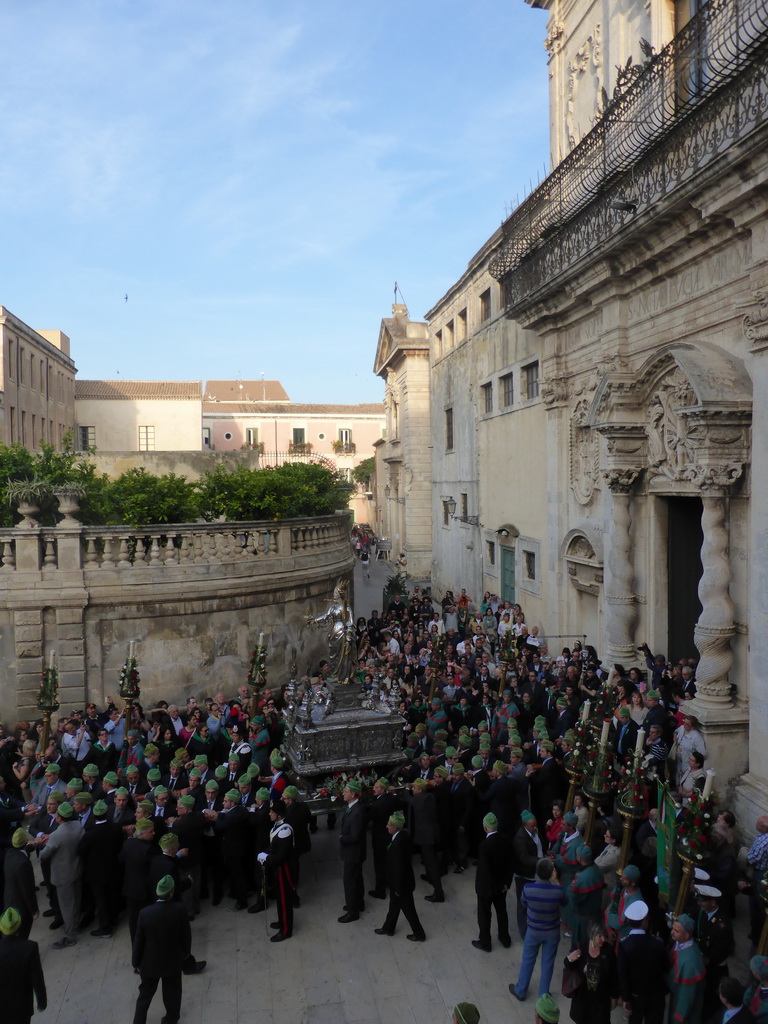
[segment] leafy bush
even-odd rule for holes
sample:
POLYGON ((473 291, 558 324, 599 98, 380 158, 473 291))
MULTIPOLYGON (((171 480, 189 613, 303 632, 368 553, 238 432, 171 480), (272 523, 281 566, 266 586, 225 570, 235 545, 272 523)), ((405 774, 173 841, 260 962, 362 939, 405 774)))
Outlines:
POLYGON ((222 517, 229 521, 237 521, 330 514, 337 508, 346 505, 347 497, 343 481, 334 473, 319 464, 287 463, 281 466, 254 470, 241 466, 231 472, 220 466, 204 474, 200 484, 200 508, 202 517, 209 521, 222 517))
POLYGON ((143 468, 134 468, 124 473, 107 486, 107 499, 111 520, 134 526, 155 524, 195 522, 199 514, 199 496, 196 484, 174 474, 159 476, 149 473, 143 468))
POLYGON ((375 456, 370 456, 364 460, 352 470, 352 477, 355 482, 363 486, 367 486, 369 479, 375 474, 375 456))

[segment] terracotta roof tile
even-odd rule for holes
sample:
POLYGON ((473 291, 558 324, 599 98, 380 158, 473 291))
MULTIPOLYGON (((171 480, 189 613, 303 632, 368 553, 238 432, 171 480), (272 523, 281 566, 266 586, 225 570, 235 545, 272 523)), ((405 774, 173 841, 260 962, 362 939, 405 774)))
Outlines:
POLYGON ((279 381, 275 380, 207 380, 204 394, 205 400, 214 401, 267 402, 290 402, 289 396, 279 381))
POLYGON ((260 402, 256 407, 251 403, 229 402, 212 402, 204 401, 203 406, 204 413, 239 414, 249 414, 266 416, 277 415, 347 415, 351 416, 360 415, 385 417, 385 403, 362 403, 355 405, 280 403, 260 402))
POLYGON ((149 381, 127 380, 79 380, 75 380, 75 400, 130 400, 141 399, 174 400, 189 400, 200 401, 202 396, 202 381, 149 381))

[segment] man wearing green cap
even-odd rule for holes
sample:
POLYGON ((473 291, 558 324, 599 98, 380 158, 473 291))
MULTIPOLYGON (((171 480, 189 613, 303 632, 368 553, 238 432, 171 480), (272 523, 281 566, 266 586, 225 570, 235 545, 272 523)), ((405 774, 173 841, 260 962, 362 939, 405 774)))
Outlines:
POLYGON ((33 995, 36 1000, 38 1012, 43 1012, 47 1006, 47 993, 37 943, 21 936, 21 915, 15 907, 9 906, 0 917, 0 992, 2 996, 2 1019, 5 1024, 30 1024, 34 1009, 33 995))
POLYGON ((551 994, 547 993, 539 996, 535 1006, 535 1024, 559 1024, 560 1016, 560 1011, 554 999, 551 994))
POLYGON ((247 909, 248 880, 249 863, 248 858, 250 833, 248 812, 242 804, 240 792, 236 789, 231 789, 224 794, 221 811, 214 812, 213 825, 214 832, 221 837, 221 852, 224 865, 229 875, 230 893, 235 899, 234 905, 228 909, 233 912, 241 911, 247 909))
POLYGON ((124 842, 118 858, 124 868, 123 881, 123 895, 126 900, 130 935, 133 940, 140 911, 146 906, 149 900, 149 862, 158 852, 154 844, 154 829, 151 819, 142 819, 136 823, 133 836, 124 842))
POLYGON ((673 943, 671 955, 671 967, 667 980, 670 993, 669 1024, 698 1024, 702 1019, 702 1012, 706 971, 702 955, 693 937, 695 929, 694 920, 688 915, 683 914, 676 919, 671 928, 671 936, 673 943))
POLYGON ((570 923, 572 935, 572 943, 575 948, 588 935, 591 924, 600 922, 602 914, 602 896, 605 884, 602 872, 594 862, 591 848, 582 842, 577 849, 578 867, 567 894, 568 898, 566 917, 570 923))
POLYGON ((71 805, 65 801, 59 805, 57 813, 57 830, 48 836, 40 855, 41 861, 51 861, 51 882, 55 886, 64 929, 63 937, 53 944, 53 948, 59 949, 76 944, 79 920, 82 864, 77 852, 82 830, 71 805))
POLYGON ((345 902, 345 913, 338 919, 339 923, 347 923, 358 920, 360 913, 364 908, 364 893, 363 864, 366 858, 366 844, 367 822, 364 806, 360 800, 361 785, 357 780, 353 779, 348 781, 342 793, 343 799, 347 806, 341 820, 340 840, 340 853, 343 866, 343 879, 345 902))
POLYGON ((156 902, 143 908, 139 914, 132 946, 132 965, 141 980, 132 1024, 146 1024, 148 1010, 158 986, 162 981, 162 995, 165 1012, 163 1020, 168 1024, 176 1024, 180 1018, 182 990, 182 967, 191 954, 191 932, 187 912, 182 903, 173 901, 174 885, 171 875, 164 875, 156 885, 156 902))
POLYGON ((200 914, 200 894, 203 851, 203 835, 207 826, 201 810, 197 809, 195 798, 188 793, 180 797, 177 804, 177 815, 171 827, 171 832, 178 838, 180 849, 187 851, 181 862, 182 866, 182 877, 188 880, 190 884, 184 891, 184 899, 190 913, 194 915, 200 914))
POLYGON ((373 786, 373 799, 368 807, 368 816, 371 823, 371 843, 374 872, 374 888, 368 892, 369 896, 378 899, 386 899, 387 875, 387 853, 391 840, 388 828, 388 822, 391 815, 400 808, 400 801, 398 796, 390 790, 389 780, 381 776, 373 786))
POLYGON ((11 839, 11 848, 7 849, 2 868, 4 876, 3 902, 6 907, 15 907, 21 915, 20 936, 26 940, 29 936, 33 921, 38 915, 38 907, 33 867, 27 853, 27 847, 30 837, 25 829, 19 828, 13 832, 11 839))
POLYGON ((552 847, 552 854, 560 877, 563 890, 567 897, 571 883, 579 867, 578 849, 581 844, 581 837, 577 829, 577 818, 573 812, 567 812, 563 817, 563 829, 560 835, 552 847))
POLYGON ((83 876, 91 894, 96 922, 96 927, 90 934, 95 937, 111 937, 118 916, 117 895, 115 879, 118 874, 118 859, 123 843, 123 835, 120 826, 107 819, 107 804, 99 799, 92 808, 94 824, 90 830, 84 832, 78 844, 78 852, 83 864, 83 876))
POLYGON ((511 947, 506 902, 506 895, 512 880, 513 871, 510 846, 505 835, 498 830, 498 820, 495 814, 489 812, 482 818, 485 837, 479 846, 475 888, 477 899, 478 939, 471 942, 473 946, 486 952, 491 952, 491 929, 492 907, 496 912, 498 937, 503 948, 511 947))
POLYGON ((410 837, 404 827, 406 818, 401 810, 394 810, 389 818, 386 827, 390 840, 386 853, 387 884, 389 888, 390 899, 387 916, 382 927, 374 930, 376 934, 393 935, 401 910, 412 929, 407 938, 411 941, 417 942, 424 941, 426 937, 415 907, 413 894, 415 887, 415 881, 412 862, 412 845, 410 837))

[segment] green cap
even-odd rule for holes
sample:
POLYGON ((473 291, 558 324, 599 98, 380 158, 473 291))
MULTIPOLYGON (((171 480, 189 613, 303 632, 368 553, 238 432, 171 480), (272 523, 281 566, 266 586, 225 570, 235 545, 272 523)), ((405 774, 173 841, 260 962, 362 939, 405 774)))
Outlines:
POLYGON ((622 718, 630 718, 631 714, 630 708, 627 706, 622 706, 618 708, 617 714, 622 718))
POLYGON ((478 770, 482 769, 483 759, 479 754, 473 756, 471 760, 471 764, 473 769, 478 770))
POLYGON ((641 874, 639 868, 633 864, 627 864, 621 873, 633 883, 636 884, 640 881, 641 874))
POLYGON ((465 735, 461 735, 458 740, 459 746, 465 749, 471 747, 471 739, 465 735))
POLYGON ((208 766, 208 756, 204 754, 198 754, 194 759, 194 763, 199 766, 208 766))
POLYGON ((152 743, 146 745, 144 753, 145 753, 145 757, 148 756, 152 756, 159 753, 158 747, 152 743))
POLYGON ((237 783, 238 786, 246 786, 251 784, 251 778, 247 774, 243 774, 238 778, 237 783))
POLYGON ((182 763, 178 758, 173 758, 170 762, 169 768, 182 768, 182 763))
POLYGON ((155 796, 160 795, 167 794, 168 790, 165 786, 157 785, 154 789, 155 796))
POLYGON ((178 803, 181 807, 182 806, 187 809, 194 809, 195 805, 195 800, 193 796, 187 794, 180 797, 178 803))
POLYGON ((345 788, 347 788, 352 792, 357 795, 361 794, 362 786, 359 780, 354 779, 350 779, 345 784, 345 788))
POLYGON ((58 808, 58 813, 62 818, 66 819, 70 819, 73 815, 73 808, 71 804, 67 801, 63 801, 58 808))
POLYGON ((161 771, 157 768, 152 768, 147 773, 147 779, 151 782, 158 782, 162 777, 161 771))
POLYGON ((454 1007, 454 1015, 458 1024, 479 1024, 480 1019, 480 1015, 479 1011, 475 1005, 467 1002, 461 1002, 454 1007))
POLYGON ((239 803, 241 796, 238 790, 232 789, 225 793, 225 797, 234 803, 239 803))
POLYGON ((278 768, 282 768, 284 764, 284 759, 278 750, 273 750, 270 756, 270 762, 272 766, 278 768))
POLYGON ((73 798, 74 802, 86 805, 92 804, 93 800, 92 794, 85 792, 80 792, 73 798))
POLYGON ((418 778, 413 781, 412 786, 421 789, 426 789, 428 785, 427 779, 418 778))
POLYGON ((270 793, 268 788, 262 787, 256 791, 256 798, 263 802, 268 802, 270 798, 270 793))
POLYGON ((650 699, 660 701, 660 692, 655 689, 649 689, 646 693, 646 699, 650 699))
POLYGON ((576 815, 573 811, 567 811, 563 816, 563 821, 567 824, 574 826, 577 826, 578 822, 578 819, 576 815))
POLYGON ((263 715, 257 715, 259 714, 253 716, 251 720, 252 724, 256 725, 261 726, 265 724, 265 719, 263 715))
POLYGON ((250 780, 256 777, 260 774, 260 770, 258 765, 254 763, 251 763, 246 770, 246 774, 250 780))
POLYGON ((521 747, 517 746, 510 746, 509 751, 511 756, 515 756, 519 758, 523 758, 523 751, 521 747))
POLYGON ((483 818, 483 824, 485 828, 492 831, 498 829, 498 819, 494 813, 488 812, 483 818))
POLYGON ((465 766, 460 762, 456 762, 452 767, 452 774, 457 775, 463 775, 465 772, 465 766))
POLYGON ((220 765, 215 768, 214 774, 216 779, 220 780, 224 779, 227 775, 227 769, 226 765, 220 765))
POLYGON ((127 788, 123 786, 116 788, 115 793, 116 796, 128 796, 129 792, 127 788))
POLYGON ((83 776, 97 777, 99 773, 97 766, 93 764, 88 764, 83 768, 82 772, 83 776))
POLYGON ((21 916, 18 910, 13 907, 8 907, 0 918, 0 933, 7 936, 14 934, 19 928, 21 924, 21 916))
POLYGON ((536 820, 534 814, 529 810, 524 810, 521 814, 521 820, 523 823, 529 821, 536 820))
POLYGON ((299 796, 298 788, 292 785, 285 786, 283 793, 283 798, 287 798, 293 800, 297 800, 299 796))
POLYGON ((414 732, 419 735, 423 735, 426 731, 426 725, 420 722, 415 725, 414 732))
POLYGON ((72 789, 76 792, 81 792, 83 784, 81 779, 76 778, 72 778, 67 784, 67 788, 72 789))
POLYGON ((175 758, 181 760, 183 755, 187 754, 187 751, 185 747, 179 747, 174 752, 175 758))
POLYGON ((454 758, 458 756, 458 750, 453 746, 448 746, 445 751, 446 758, 454 758))
POLYGON ((159 840, 159 845, 162 850, 167 850, 179 844, 178 836, 174 833, 170 832, 166 832, 159 840))
POLYGON ((394 811, 390 816, 388 820, 388 824, 401 829, 405 827, 405 817, 402 811, 394 811))
POLYGON ((98 800, 93 807, 93 812, 94 816, 99 818, 104 817, 107 815, 108 808, 106 803, 102 800, 98 800))
POLYGON ((174 878, 169 874, 165 874, 158 882, 156 886, 156 895, 164 897, 173 891, 175 887, 174 878))
POLYGON ((140 802, 138 806, 144 813, 148 815, 152 813, 155 806, 151 800, 145 799, 140 802))
POLYGON ((12 845, 14 849, 21 849, 27 846, 30 837, 26 830, 22 828, 17 828, 12 835, 12 845))
POLYGON ((567 708, 568 704, 567 700, 563 697, 556 699, 556 708, 561 709, 567 708))
POLYGON ((103 781, 111 785, 116 787, 119 781, 116 773, 112 771, 105 774, 103 781))
POLYGON ((189 771, 189 779, 193 778, 202 779, 202 774, 200 768, 194 767, 189 771))
POLYGON ((544 1024, 558 1024, 560 1017, 560 1011, 551 994, 547 993, 540 996, 537 1000, 535 1006, 536 1012, 544 1024))
POLYGON ((219 789, 219 783, 214 779, 206 781, 204 789, 207 791, 209 790, 218 791, 219 789))
POLYGON ((547 739, 540 742, 540 748, 550 753, 554 753, 554 743, 550 740, 547 739))
POLYGON ((388 791, 390 783, 389 780, 383 777, 381 777, 376 780, 376 784, 381 788, 388 791))
POLYGON ((477 726, 478 733, 484 733, 488 732, 488 726, 486 722, 480 721, 477 726))
POLYGON ((493 764, 493 770, 501 774, 506 774, 507 770, 507 765, 503 762, 499 760, 495 760, 493 764))
POLYGON ((135 832, 140 833, 147 832, 154 829, 152 820, 148 818, 140 819, 135 823, 135 832))
POLYGON ((59 774, 61 770, 59 765, 56 763, 51 763, 45 767, 45 773, 59 774))
POLYGON ((134 764, 129 764, 125 770, 126 774, 138 774, 139 770, 138 766, 134 764))
POLYGON ((434 769, 434 775, 444 779, 447 779, 449 776, 449 772, 444 766, 440 765, 434 769))

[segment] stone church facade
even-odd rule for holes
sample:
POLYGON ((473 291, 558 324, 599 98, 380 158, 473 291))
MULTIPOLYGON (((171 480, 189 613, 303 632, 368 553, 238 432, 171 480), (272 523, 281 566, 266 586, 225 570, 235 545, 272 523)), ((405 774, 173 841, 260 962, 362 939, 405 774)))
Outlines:
POLYGON ((762 0, 691 2, 650 1, 624 13, 606 0, 527 0, 549 11, 547 39, 551 86, 553 170, 471 261, 464 276, 429 312, 433 490, 433 583, 436 589, 466 585, 478 601, 484 589, 515 597, 557 647, 580 634, 596 645, 605 664, 643 665, 636 646, 645 641, 669 658, 698 657, 696 710, 703 722, 719 788, 738 780, 736 803, 746 827, 768 806, 768 701, 764 700, 768 645, 768 462, 763 427, 768 396, 768 12, 762 0), (468 494, 459 526, 445 515, 445 498, 468 494), (450 408, 462 437, 447 448, 445 415, 450 408))

